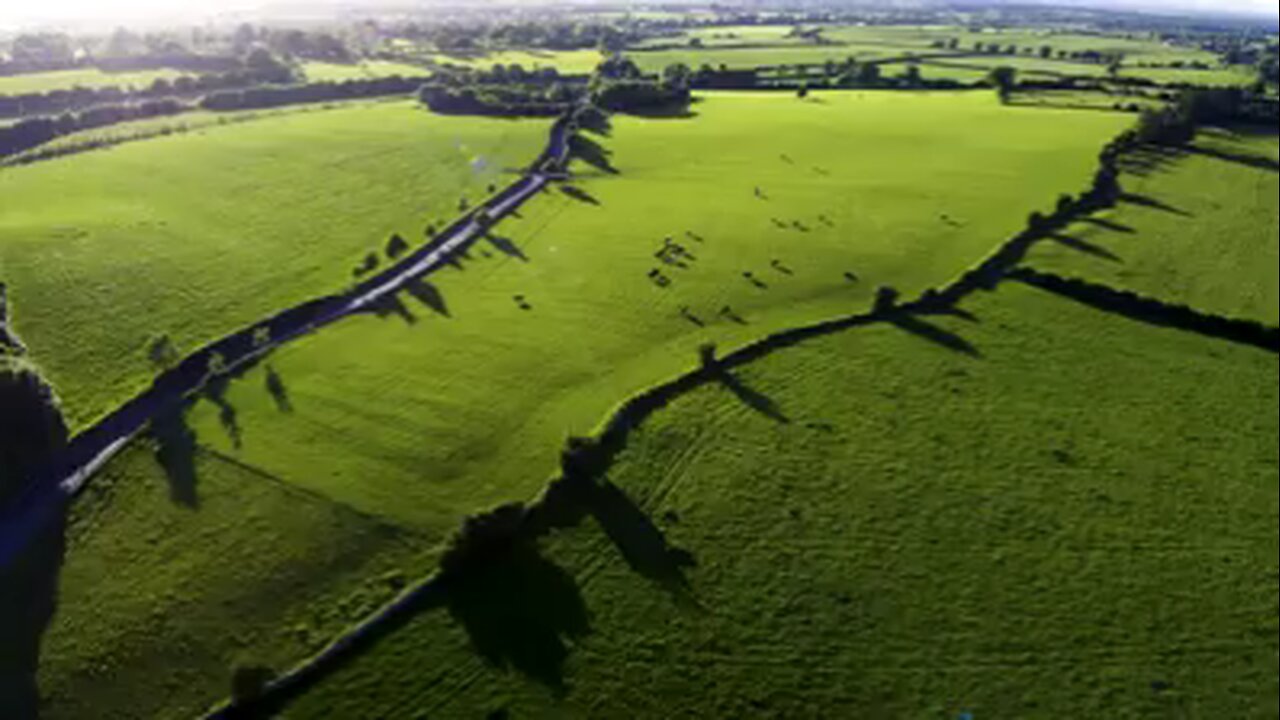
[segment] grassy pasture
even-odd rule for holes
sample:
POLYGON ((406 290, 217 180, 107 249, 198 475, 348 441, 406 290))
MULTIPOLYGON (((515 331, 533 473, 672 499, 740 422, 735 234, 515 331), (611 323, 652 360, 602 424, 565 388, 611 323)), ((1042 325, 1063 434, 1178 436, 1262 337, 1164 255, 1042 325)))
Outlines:
POLYGON ((1119 208, 1068 228, 1060 242, 1041 243, 1033 252, 1028 263, 1040 269, 1077 276, 1173 302, 1185 303, 1204 311, 1276 324, 1280 319, 1280 222, 1277 212, 1280 183, 1275 167, 1280 151, 1275 134, 1256 136, 1203 133, 1190 153, 1178 155, 1149 154, 1130 162, 1123 183, 1127 191, 1159 204, 1122 203, 1119 208), (1270 168, 1244 164, 1270 161, 1270 168))
POLYGON ((238 466, 198 449, 187 459, 198 482, 187 486, 168 480, 150 446, 138 445, 128 451, 76 502, 67 530, 68 546, 54 623, 44 637, 40 676, 45 718, 193 717, 228 694, 235 667, 288 667, 319 648, 330 637, 394 595, 399 574, 391 570, 396 564, 410 565, 418 541, 412 534, 334 505, 248 468, 238 466))
POLYGON ((901 54, 900 50, 892 47, 873 45, 806 45, 756 48, 724 48, 665 50, 631 52, 627 55, 645 72, 655 73, 672 64, 683 63, 694 69, 706 64, 716 67, 723 65, 735 69, 777 65, 820 64, 829 60, 841 62, 851 57, 861 61, 894 57, 901 54))
POLYGON ((1274 355, 1113 317, 1017 284, 966 302, 976 320, 931 318, 928 322, 973 344, 981 357, 968 357, 886 324, 831 336, 779 352, 737 373, 742 385, 774 403, 790 422, 771 420, 719 385, 702 388, 655 415, 638 431, 607 477, 620 493, 596 515, 544 542, 540 559, 514 560, 477 583, 489 593, 462 595, 457 605, 424 613, 290 707, 289 717, 389 718, 423 710, 439 717, 475 717, 502 711, 512 717, 958 717, 1268 717, 1276 712, 1277 597, 1277 373, 1274 355))
POLYGON ((71 89, 76 87, 95 88, 116 86, 142 88, 149 86, 157 79, 171 80, 190 73, 169 69, 121 72, 106 72, 96 68, 83 68, 79 69, 8 76, 0 76, 0 95, 18 95, 71 89))
POLYGON ((428 54, 424 58, 442 64, 453 64, 487 69, 498 64, 508 65, 519 64, 527 70, 538 68, 553 67, 563 74, 583 75, 592 73, 602 60, 600 53, 594 50, 554 51, 520 50, 510 50, 477 55, 453 55, 440 53, 428 54))
POLYGON ((358 318, 279 351, 271 362, 292 397, 292 412, 281 413, 267 391, 264 368, 233 385, 226 398, 237 411, 239 449, 220 426, 219 411, 205 402, 191 420, 211 445, 353 508, 442 536, 453 528, 459 516, 513 497, 527 497, 550 474, 565 434, 587 432, 617 399, 688 366, 700 341, 734 344, 781 327, 860 310, 868 305, 878 284, 892 284, 909 294, 943 283, 1022 227, 1026 214, 1087 180, 1097 148, 1129 120, 1119 116, 1002 109, 991 94, 830 93, 805 103, 788 95, 718 94, 706 97, 691 120, 619 118, 610 146, 621 175, 588 174, 577 184, 598 206, 557 195, 540 199, 496 230, 528 263, 483 244, 459 270, 446 270, 431 280, 449 314, 447 318, 404 295, 413 320, 358 318), (684 270, 665 265, 653 257, 669 235, 698 257, 684 270), (662 290, 645 275, 661 267, 673 284, 662 290), (985 129, 959 138, 941 129, 957 125, 985 129))
POLYGON ((7 206, 0 220, 0 274, 9 285, 16 326, 62 396, 70 422, 80 428, 136 392, 151 376, 144 348, 151 335, 165 333, 186 350, 297 302, 344 287, 365 252, 380 251, 393 231, 418 243, 428 218, 437 222, 456 215, 459 195, 480 198, 488 184, 506 182, 505 168, 523 166, 543 148, 548 123, 435 116, 406 101, 279 116, 121 145, 110 149, 0 171, 0 192, 7 206))
POLYGON ((318 62, 306 62, 301 66, 308 82, 357 80, 395 76, 410 77, 426 76, 429 72, 425 69, 411 64, 377 60, 368 60, 359 63, 345 64, 318 62))

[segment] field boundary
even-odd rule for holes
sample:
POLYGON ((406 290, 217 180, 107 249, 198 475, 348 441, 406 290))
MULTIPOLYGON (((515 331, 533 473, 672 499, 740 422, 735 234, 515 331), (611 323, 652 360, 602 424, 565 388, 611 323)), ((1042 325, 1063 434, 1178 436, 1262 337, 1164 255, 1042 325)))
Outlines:
MULTIPOLYGON (((883 288, 872 311, 854 314, 770 333, 718 357, 714 344, 700 347, 700 364, 692 370, 636 393, 619 404, 588 438, 570 438, 561 454, 561 470, 528 505, 519 505, 522 513, 517 534, 524 540, 534 540, 557 528, 571 527, 579 522, 597 484, 627 446, 631 434, 656 413, 695 389, 718 383, 732 386, 737 382, 732 371, 809 340, 853 329, 886 324, 926 333, 931 327, 916 318, 934 315, 963 315, 957 304, 978 290, 994 290, 1024 258, 1031 247, 1074 219, 1114 205, 1120 189, 1104 182, 1123 150, 1134 148, 1128 130, 1101 152, 1099 174, 1092 187, 1078 199, 1060 196, 1056 212, 1052 216, 1031 215, 1027 229, 999 245, 992 254, 946 285, 924 291, 919 298, 899 305, 892 288, 883 288)), ((455 577, 440 569, 404 591, 397 599, 372 615, 318 653, 266 685, 257 696, 224 701, 205 716, 206 720, 234 720, 263 717, 278 713, 309 688, 407 621, 413 614, 443 602, 455 577)), ((973 352, 961 342, 960 351, 973 352)), ((510 504, 494 512, 511 509, 510 504)))
POLYGON ((1213 338, 1256 347, 1280 354, 1280 327, 1266 325, 1258 321, 1235 318, 1202 312, 1183 304, 1172 304, 1127 290, 1122 290, 1076 277, 1069 277, 1020 266, 1010 271, 1007 277, 1033 287, 1074 300, 1094 308, 1151 324, 1190 332, 1213 338))
POLYGON ((385 302, 407 286, 451 261, 454 254, 481 238, 489 227, 541 192, 568 162, 570 151, 568 136, 576 130, 570 113, 553 122, 546 147, 517 180, 453 222, 429 242, 380 273, 340 293, 306 301, 203 346, 160 374, 146 389, 72 439, 63 453, 48 466, 31 476, 22 494, 7 507, 0 509, 0 567, 7 566, 24 548, 31 537, 93 478, 94 474, 116 455, 158 415, 173 410, 203 390, 211 380, 231 376, 252 366, 274 349, 354 314, 381 311, 385 302))

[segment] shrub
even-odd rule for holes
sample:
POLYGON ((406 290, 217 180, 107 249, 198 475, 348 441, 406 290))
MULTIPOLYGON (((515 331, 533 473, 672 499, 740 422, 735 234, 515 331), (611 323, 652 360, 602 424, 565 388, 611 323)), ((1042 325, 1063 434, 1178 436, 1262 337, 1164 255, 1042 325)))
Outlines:
POLYGON ((386 249, 386 253, 388 257, 393 259, 398 257, 408 250, 409 246, 405 239, 398 234, 393 234, 389 240, 386 249))

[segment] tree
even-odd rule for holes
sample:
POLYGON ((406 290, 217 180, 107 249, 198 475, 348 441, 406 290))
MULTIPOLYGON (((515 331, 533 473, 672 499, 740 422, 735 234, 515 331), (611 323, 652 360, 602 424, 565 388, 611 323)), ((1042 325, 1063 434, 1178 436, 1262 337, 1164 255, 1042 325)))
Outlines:
POLYGON ((683 63, 677 63, 666 66, 663 70, 661 76, 663 84, 669 88, 685 88, 689 87, 692 74, 691 68, 683 63))
POLYGON ((801 83, 796 92, 796 96, 800 99, 804 99, 808 97, 809 91, 809 87, 807 83, 801 83))
POLYGON ((1016 69, 1006 66, 1002 66, 992 69, 988 76, 988 82, 997 90, 1001 103, 1007 103, 1010 99, 1012 92, 1016 86, 1017 78, 1017 73, 1016 69))
POLYGON ((864 63, 857 68, 857 77, 858 83, 864 86, 875 86, 879 84, 881 77, 881 73, 880 66, 872 63, 864 63))
POLYGON ((1050 59, 1053 55, 1053 47, 1046 45, 1039 47, 1039 57, 1046 59, 1050 59))

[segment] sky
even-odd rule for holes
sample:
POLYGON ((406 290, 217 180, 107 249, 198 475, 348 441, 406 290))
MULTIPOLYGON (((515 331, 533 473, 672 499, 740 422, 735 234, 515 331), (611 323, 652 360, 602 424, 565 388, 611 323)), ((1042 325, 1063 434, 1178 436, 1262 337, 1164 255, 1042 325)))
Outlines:
MULTIPOLYGON (((0 0, 0 25, 20 25, 34 22, 109 21, 119 25, 143 21, 161 22, 178 19, 198 19, 253 10, 267 4, 267 0, 0 0)), ((1130 0, 1129 4, 1151 9, 1188 9, 1202 11, 1235 11, 1274 17, 1280 15, 1277 0, 1130 0)), ((334 0, 323 2, 297 0, 291 4, 297 6, 339 4, 334 0)), ((346 0, 343 5, 369 4, 378 0, 346 0)), ((1095 0, 1087 4, 1114 6, 1112 1, 1095 0)))

